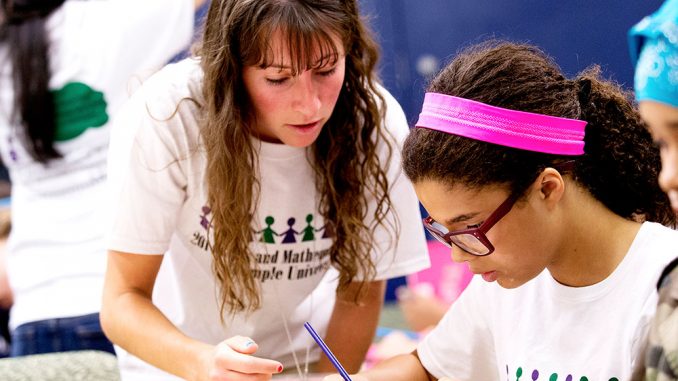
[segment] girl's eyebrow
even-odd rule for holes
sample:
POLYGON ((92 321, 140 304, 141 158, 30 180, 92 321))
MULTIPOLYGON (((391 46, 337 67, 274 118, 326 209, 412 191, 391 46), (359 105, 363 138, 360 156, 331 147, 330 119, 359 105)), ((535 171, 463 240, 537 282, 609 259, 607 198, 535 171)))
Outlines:
POLYGON ((479 214, 478 212, 474 212, 474 213, 463 214, 453 218, 448 219, 444 221, 446 225, 450 226, 456 223, 463 222, 471 219, 475 217, 479 214))
POLYGON ((669 121, 667 124, 668 128, 678 130, 678 120, 672 120, 674 121, 669 121))

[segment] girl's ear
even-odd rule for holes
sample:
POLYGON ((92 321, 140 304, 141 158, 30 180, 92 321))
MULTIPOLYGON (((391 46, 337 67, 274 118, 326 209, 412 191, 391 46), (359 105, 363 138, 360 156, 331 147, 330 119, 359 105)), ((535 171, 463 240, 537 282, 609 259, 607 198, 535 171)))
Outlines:
POLYGON ((541 200, 544 200, 549 208, 555 207, 562 197, 565 189, 565 183, 563 178, 557 170, 553 168, 546 168, 539 176, 535 182, 533 187, 534 187, 541 200))

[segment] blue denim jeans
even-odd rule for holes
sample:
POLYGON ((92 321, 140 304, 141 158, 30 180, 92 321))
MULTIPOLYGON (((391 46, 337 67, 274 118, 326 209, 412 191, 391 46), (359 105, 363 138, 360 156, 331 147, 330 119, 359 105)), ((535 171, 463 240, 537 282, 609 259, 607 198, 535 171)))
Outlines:
POLYGON ((22 324, 13 331, 10 352, 11 357, 35 354, 81 350, 100 350, 115 354, 112 344, 103 333, 99 320, 99 313, 67 318, 50 319, 22 324))

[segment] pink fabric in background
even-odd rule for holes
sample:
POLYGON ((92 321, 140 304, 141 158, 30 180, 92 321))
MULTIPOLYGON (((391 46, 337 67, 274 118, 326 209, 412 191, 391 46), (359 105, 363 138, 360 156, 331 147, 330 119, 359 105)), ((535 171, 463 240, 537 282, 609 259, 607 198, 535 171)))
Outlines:
POLYGON ((407 276, 407 285, 411 288, 420 292, 427 289, 442 301, 451 304, 460 294, 470 281, 473 275, 469 270, 465 263, 456 263, 451 260, 450 253, 450 249, 446 247, 438 241, 432 240, 428 242, 428 248, 431 264, 430 268, 407 276))

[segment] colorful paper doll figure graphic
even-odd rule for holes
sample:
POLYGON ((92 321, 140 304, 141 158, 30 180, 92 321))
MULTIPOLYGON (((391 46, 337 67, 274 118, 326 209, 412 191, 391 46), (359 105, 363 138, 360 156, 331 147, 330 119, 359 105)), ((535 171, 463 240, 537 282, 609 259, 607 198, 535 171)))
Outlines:
POLYGON ((282 233, 284 236, 282 242, 283 243, 295 243, 296 241, 296 235, 301 234, 295 230, 294 230, 293 226, 297 220, 293 217, 292 217, 288 219, 287 223, 289 227, 289 229, 282 233))
POLYGON ((274 236, 281 236, 270 227, 276 221, 272 216, 268 216, 265 218, 266 228, 260 231, 255 232, 258 233, 262 233, 260 241, 261 242, 273 244, 275 241, 274 236))
POLYGON ((317 230, 313 227, 311 223, 313 220, 313 215, 309 213, 306 217, 307 226, 303 229, 302 234, 303 232, 302 241, 302 242, 307 241, 311 241, 315 240, 315 232, 319 231, 322 229, 317 230))
POLYGON ((202 214, 200 216, 200 224, 205 230, 209 232, 210 226, 210 222, 208 218, 209 214, 211 213, 211 209, 207 206, 203 206, 201 210, 202 210, 202 214))

